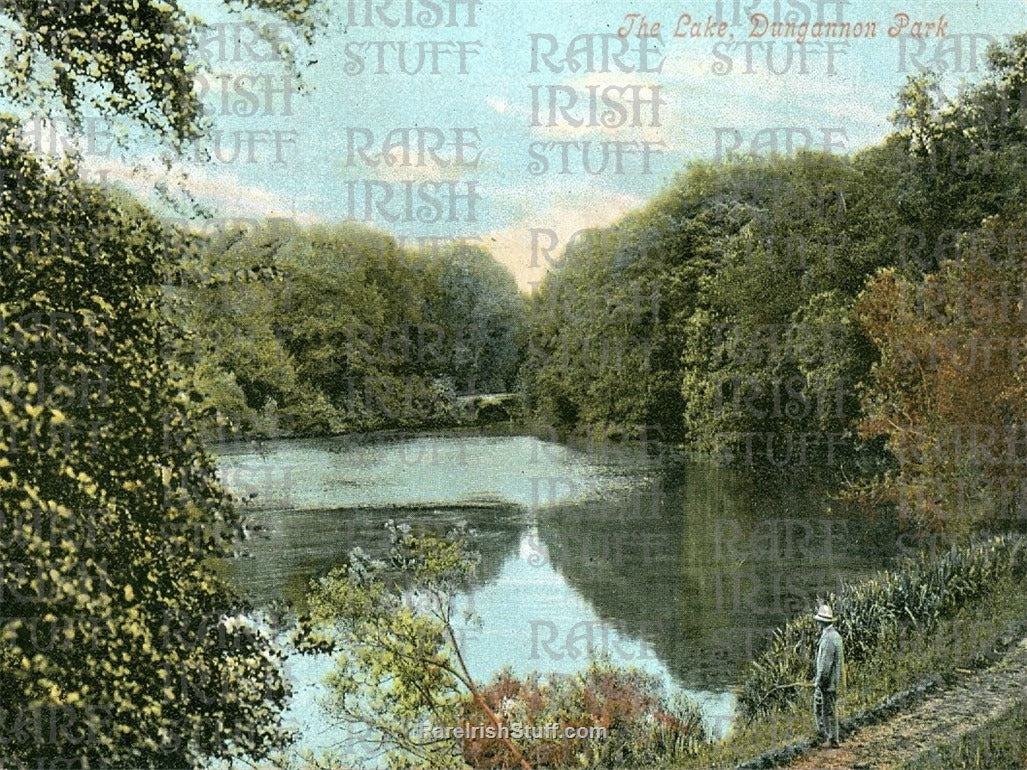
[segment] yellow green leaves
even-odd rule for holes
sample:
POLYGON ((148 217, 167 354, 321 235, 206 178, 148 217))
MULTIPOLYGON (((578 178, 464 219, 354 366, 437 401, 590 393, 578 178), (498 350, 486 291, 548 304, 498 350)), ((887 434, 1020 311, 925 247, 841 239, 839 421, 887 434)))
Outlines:
MULTIPOLYGON (((202 20, 183 11, 179 4, 150 0, 119 4, 104 4, 74 3, 74 14, 66 3, 38 3, 14 0, 9 11, 9 54, 5 62, 3 91, 10 100, 35 107, 42 100, 55 100, 72 119, 79 118, 85 104, 94 112, 129 119, 171 141, 176 150, 200 134, 204 125, 201 102, 189 79, 189 58, 202 20)), ((261 1, 245 5, 295 27, 308 39, 313 28, 308 6, 261 1)))
POLYGON ((88 766, 184 766, 194 764, 181 746, 200 735, 198 750, 215 758, 234 749, 259 758, 285 743, 275 717, 286 695, 268 638, 238 633, 228 646, 208 631, 220 615, 238 612, 233 597, 207 564, 224 551, 225 542, 211 534, 216 526, 233 531, 237 518, 212 478, 213 466, 192 430, 197 420, 188 399, 179 399, 176 378, 160 346, 177 332, 160 316, 159 287, 165 258, 162 227, 142 210, 114 202, 81 186, 65 169, 48 169, 18 146, 19 127, 0 121, 0 167, 17 171, 19 186, 0 186, 0 237, 15 242, 0 261, 0 352, 0 573, 6 610, 0 618, 0 676, 16 683, 15 702, 71 704, 84 699, 97 717, 89 725, 96 740, 41 745, 9 721, 0 720, 4 760, 35 762, 41 749, 88 766), (169 675, 186 677, 180 710, 173 714, 163 704, 169 675), (176 493, 174 509, 157 493, 157 481, 187 477, 196 482, 176 493), (223 737, 240 736, 231 749, 204 729, 211 724, 225 725, 223 737), (132 714, 132 729, 111 718, 110 714, 132 714), (54 315, 60 325, 31 320, 54 315))
MULTIPOLYGON (((309 601, 311 616, 300 624, 294 643, 304 652, 338 651, 337 666, 328 681, 338 703, 346 702, 348 713, 404 750, 413 748, 410 739, 416 725, 429 715, 459 719, 469 676, 458 664, 447 619, 452 617, 452 603, 477 559, 467 547, 462 529, 443 536, 413 533, 409 528, 389 524, 391 547, 387 561, 373 559, 359 549, 352 550, 348 567, 335 570, 313 584, 309 601), (405 586, 396 586, 394 575, 403 574, 405 586), (411 601, 415 595, 424 601, 411 601)), ((426 763, 439 767, 462 766, 449 746, 436 746, 426 763)))

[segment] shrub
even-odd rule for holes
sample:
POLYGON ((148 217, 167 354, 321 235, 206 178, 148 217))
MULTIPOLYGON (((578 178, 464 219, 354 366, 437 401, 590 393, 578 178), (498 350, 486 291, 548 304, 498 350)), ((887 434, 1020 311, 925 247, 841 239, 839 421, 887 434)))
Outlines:
MULTIPOLYGON (((540 731, 548 724, 559 728, 522 742, 525 757, 535 766, 623 767, 650 766, 672 762, 694 754, 710 738, 697 707, 682 697, 669 696, 658 678, 639 670, 613 667, 607 660, 592 660, 587 669, 577 674, 550 674, 544 678, 535 672, 520 680, 507 669, 501 672, 481 691, 489 705, 507 725, 520 724, 540 731), (562 737, 564 728, 605 728, 605 735, 595 734, 588 737, 562 737)), ((463 755, 472 767, 516 767, 507 747, 495 738, 464 739, 463 755)), ((468 725, 489 724, 486 715, 469 699, 466 715, 468 725)))

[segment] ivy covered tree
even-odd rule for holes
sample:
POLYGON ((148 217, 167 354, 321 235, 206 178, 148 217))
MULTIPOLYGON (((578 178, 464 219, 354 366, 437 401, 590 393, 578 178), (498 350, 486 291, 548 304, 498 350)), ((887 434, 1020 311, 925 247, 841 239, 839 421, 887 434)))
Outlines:
POLYGON ((238 516, 215 480, 215 463, 196 439, 194 403, 180 373, 161 353, 176 334, 159 313, 169 231, 140 207, 117 203, 101 191, 79 182, 66 167, 48 168, 19 144, 17 125, 5 123, 0 136, 0 236, 6 256, 0 264, 0 515, 0 636, 3 642, 0 664, 0 743, 9 766, 72 761, 76 767, 200 766, 210 757, 265 756, 288 741, 278 716, 287 694, 271 640, 238 617, 243 607, 210 568, 238 527, 238 516))
MULTIPOLYGON (((0 406, 0 734, 4 766, 127 767, 204 766, 213 758, 266 757, 288 741, 278 718, 286 696, 274 645, 241 615, 242 605, 210 567, 238 526, 237 514, 214 480, 214 462, 197 440, 195 398, 166 354, 177 348, 179 333, 161 317, 162 280, 179 251, 179 238, 136 205, 81 182, 73 164, 54 166, 32 156, 21 142, 18 122, 6 119, 0 125, 0 406)), ((0 81, 8 104, 47 117, 56 105, 74 122, 91 112, 134 123, 178 152, 204 132, 203 110, 194 77, 203 22, 175 1, 115 0, 36 2, 12 0, 0 4, 5 36, 0 81)), ((313 2, 306 0, 246 0, 231 4, 284 22, 308 38, 313 30, 313 2)), ((272 42, 274 53, 289 56, 284 47, 272 42)))

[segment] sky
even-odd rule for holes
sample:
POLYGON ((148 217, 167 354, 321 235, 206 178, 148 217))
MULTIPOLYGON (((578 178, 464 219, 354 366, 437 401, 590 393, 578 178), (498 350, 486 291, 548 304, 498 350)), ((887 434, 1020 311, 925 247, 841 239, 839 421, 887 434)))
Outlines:
MULTIPOLYGON (((803 146, 850 154, 888 134, 896 93, 907 77, 926 67, 943 72, 945 93, 984 76, 985 47, 1027 28, 1027 1, 1017 0, 871 2, 867 0, 697 0, 693 2, 624 0, 336 0, 328 3, 328 24, 311 46, 297 45, 302 94, 279 61, 262 61, 270 49, 212 0, 196 0, 188 5, 214 26, 203 48, 209 70, 197 80, 212 111, 209 160, 177 162, 187 190, 222 218, 290 217, 305 223, 359 221, 418 245, 444 237, 485 244, 529 292, 558 259, 562 247, 579 229, 609 224, 657 194, 692 160, 716 160, 729 152, 793 152, 803 146), (850 37, 815 38, 816 21, 850 23, 850 37), (806 39, 798 42, 802 21, 808 21, 806 39)), ((86 153, 91 168, 138 190, 161 172, 151 148, 139 143, 127 151, 86 153)))

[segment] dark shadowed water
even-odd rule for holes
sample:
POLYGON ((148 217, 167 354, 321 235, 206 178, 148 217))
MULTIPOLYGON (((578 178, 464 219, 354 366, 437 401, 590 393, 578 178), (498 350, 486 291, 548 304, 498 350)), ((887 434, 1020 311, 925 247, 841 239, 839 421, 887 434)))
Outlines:
MULTIPOLYGON (((589 647, 608 653, 613 662, 647 669, 697 699, 712 726, 722 733, 734 714, 732 689, 748 659, 761 648, 769 632, 797 612, 811 611, 819 596, 889 563, 897 551, 895 534, 886 523, 868 521, 827 500, 826 491, 811 483, 787 483, 697 462, 669 461, 637 446, 574 447, 525 435, 492 436, 452 434, 409 437, 376 437, 273 441, 258 451, 242 445, 220 448, 222 480, 236 495, 257 494, 246 507, 251 536, 228 566, 233 579, 258 606, 279 598, 300 602, 310 579, 343 560, 354 545, 375 553, 385 546, 384 523, 390 519, 438 526, 465 519, 479 532, 475 543, 482 556, 475 588, 466 599, 481 617, 482 627, 466 629, 465 648, 471 671, 483 680, 506 665, 516 672, 579 670, 587 661, 589 647)), ((319 730, 314 683, 331 664, 296 660, 290 663, 298 692, 293 714, 305 730, 319 730)))

